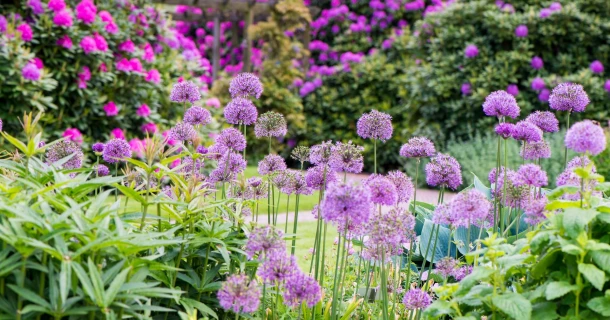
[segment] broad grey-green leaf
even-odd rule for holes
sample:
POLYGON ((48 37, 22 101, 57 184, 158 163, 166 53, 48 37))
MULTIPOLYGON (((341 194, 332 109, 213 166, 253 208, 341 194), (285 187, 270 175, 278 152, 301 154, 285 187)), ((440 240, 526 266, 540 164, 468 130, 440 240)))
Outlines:
POLYGON ((532 306, 529 300, 525 299, 524 297, 519 294, 512 292, 506 292, 504 294, 492 297, 492 301, 494 305, 504 313, 514 319, 519 320, 531 320, 532 306))

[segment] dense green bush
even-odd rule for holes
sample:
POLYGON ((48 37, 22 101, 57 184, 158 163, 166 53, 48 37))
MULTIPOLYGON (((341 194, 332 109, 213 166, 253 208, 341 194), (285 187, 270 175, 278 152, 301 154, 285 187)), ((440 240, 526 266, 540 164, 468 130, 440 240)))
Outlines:
POLYGON ((18 116, 36 109, 46 112, 42 122, 45 126, 47 134, 57 137, 67 128, 78 128, 88 140, 102 140, 115 128, 126 130, 133 136, 145 137, 140 128, 142 124, 152 122, 162 126, 175 117, 177 108, 169 108, 168 92, 173 81, 188 70, 198 70, 196 63, 184 61, 177 51, 170 48, 166 43, 177 41, 164 12, 154 8, 150 1, 137 1, 138 5, 111 1, 96 1, 97 12, 94 23, 86 24, 76 17, 76 7, 81 1, 66 1, 66 5, 71 14, 73 23, 69 26, 59 26, 53 23, 56 14, 43 3, 44 13, 34 14, 25 1, 17 1, 18 5, 0 5, 0 15, 7 18, 8 26, 0 35, 0 100, 3 104, 0 113, 7 129, 17 131, 19 127, 18 116), (85 54, 80 44, 84 37, 94 37, 96 33, 104 38, 108 47, 106 51, 99 50, 85 54), (40 80, 28 80, 22 76, 22 69, 36 57, 44 66, 40 80), (143 70, 126 72, 117 70, 118 63, 122 58, 139 60, 143 70), (23 41, 23 35, 14 29, 26 22, 30 26, 33 36, 29 41, 23 41), (114 34, 107 31, 108 22, 102 20, 102 11, 110 13, 118 30, 114 34), (117 116, 108 116, 102 107, 112 100, 119 109, 117 116), (151 111, 150 115, 145 117, 137 115, 136 110, 143 104, 147 104, 151 111), (58 45, 57 40, 66 36, 71 38, 71 49, 58 45), (132 52, 119 49, 119 45, 127 40, 131 40, 134 46, 132 52), (151 70, 158 70, 160 78, 158 82, 146 77, 151 70), (84 68, 89 68, 90 79, 81 75, 84 68), (79 79, 87 85, 79 89, 79 79), (154 51, 154 59, 150 56, 154 51))

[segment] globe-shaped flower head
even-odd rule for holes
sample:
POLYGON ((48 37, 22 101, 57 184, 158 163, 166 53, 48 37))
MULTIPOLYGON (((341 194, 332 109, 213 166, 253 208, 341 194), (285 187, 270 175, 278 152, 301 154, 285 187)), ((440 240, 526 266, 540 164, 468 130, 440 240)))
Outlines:
POLYGON ((269 255, 275 252, 285 252, 285 243, 283 237, 283 232, 272 226, 266 225, 268 226, 258 227, 254 228, 251 232, 245 247, 245 252, 250 259, 257 254, 269 255))
POLYGON ((520 156, 527 160, 535 160, 543 158, 547 159, 551 157, 551 150, 549 144, 545 141, 541 141, 539 142, 533 142, 524 144, 520 151, 520 156))
POLYGON ((525 204, 523 209, 525 216, 524 221, 530 225, 536 225, 540 223, 546 219, 545 213, 546 211, 546 206, 548 202, 547 197, 543 197, 537 198, 528 199, 525 204))
POLYGON ((430 157, 434 155, 436 151, 433 143, 428 139, 424 137, 415 137, 408 140, 408 142, 401 147, 399 154, 404 157, 411 158, 415 158, 430 157))
POLYGON ((606 141, 606 137, 603 130, 600 125, 590 120, 586 120, 575 123, 567 132, 565 138, 565 144, 567 148, 579 153, 586 153, 596 156, 605 150, 607 144, 606 141))
POLYGON ((528 121, 523 120, 516 123, 513 130, 512 135, 514 139, 519 141, 523 141, 527 143, 538 142, 542 141, 543 137, 543 133, 541 129, 534 124, 528 121))
POLYGON ((483 104, 483 109, 484 113, 488 116, 505 117, 515 118, 519 116, 520 109, 514 96, 503 90, 499 90, 491 93, 486 98, 483 104))
POLYGON ((265 175, 274 173, 280 171, 286 170, 287 168, 285 161, 281 156, 277 155, 270 154, 265 156, 264 159, 259 162, 258 167, 258 173, 261 175, 265 175))
POLYGON ((429 295, 425 292, 420 289, 410 289, 405 295, 403 299, 403 303, 406 309, 411 310, 420 309, 424 309, 431 304, 431 299, 429 295))
POLYGON ((170 135, 171 139, 179 141, 189 141, 193 139, 197 136, 197 133, 193 126, 187 123, 182 122, 178 122, 170 131, 170 135))
POLYGON ((229 88, 229 92, 232 98, 243 97, 241 98, 246 98, 250 96, 255 97, 256 99, 260 98, 263 91, 263 87, 261 82, 258 77, 251 73, 241 73, 231 80, 229 88))
POLYGON ((318 165, 308 169, 305 178, 308 187, 317 190, 327 187, 334 182, 338 180, 336 172, 331 169, 328 165, 318 165))
POLYGON ((221 307, 226 310, 230 310, 238 314, 243 312, 250 313, 257 311, 259 307, 261 296, 260 291, 256 285, 256 281, 251 281, 246 275, 240 274, 242 275, 231 275, 222 285, 217 294, 218 300, 221 307))
POLYGON ((286 281, 291 276, 300 271, 297 264, 296 259, 293 255, 287 255, 286 252, 276 251, 269 255, 257 270, 257 275, 261 277, 265 283, 269 284, 282 283, 286 281))
POLYGON ((205 125, 211 122, 212 118, 210 113, 208 110, 198 106, 193 106, 187 110, 184 115, 183 119, 185 123, 195 126, 198 125, 205 125))
POLYGON ((383 113, 373 109, 370 113, 364 113, 360 118, 357 123, 357 134, 361 137, 367 139, 374 139, 378 140, 385 141, 391 138, 393 132, 392 121, 391 123, 392 118, 389 114, 383 113))
POLYGON ((471 224, 474 224, 480 227, 488 227, 491 217, 490 213, 493 206, 484 194, 474 188, 460 193, 453 198, 449 205, 449 212, 451 212, 452 217, 451 219, 452 225, 457 226, 467 227, 471 224))
POLYGON ((234 128, 227 128, 222 131, 216 138, 216 144, 224 146, 232 150, 237 151, 243 151, 246 147, 246 140, 243 134, 238 130, 234 128))
POLYGON ((47 151, 46 155, 48 163, 52 164, 56 162, 69 156, 72 157, 60 166, 61 167, 69 170, 73 169, 77 169, 82 166, 82 162, 84 155, 81 149, 77 144, 72 141, 68 140, 63 140, 50 146, 47 151))
POLYGON ((92 151, 97 154, 101 154, 103 152, 104 148, 104 144, 100 142, 97 142, 92 145, 92 151))
POLYGON ((504 139, 506 139, 510 137, 512 137, 515 126, 516 125, 506 122, 502 122, 504 123, 499 123, 495 128, 494 130, 496 134, 497 134, 504 139))
POLYGON ((321 143, 313 146, 309 150, 309 160, 312 164, 317 165, 327 164, 330 160, 331 156, 333 152, 333 146, 332 141, 325 141, 321 143))
POLYGON ((122 161, 127 158, 131 157, 131 149, 129 143, 124 140, 120 139, 113 139, 108 142, 105 145, 102 155, 103 160, 109 163, 116 163, 122 161))
POLYGON ((96 172, 97 176, 101 177, 106 176, 110 173, 109 168, 106 166, 102 164, 99 164, 94 167, 94 168, 96 172))
POLYGON ((397 203, 408 203, 412 196, 414 192, 414 186, 411 178, 401 171, 395 170, 396 171, 391 171, 387 174, 386 178, 390 180, 394 185, 396 189, 397 199, 397 203))
POLYGON ((287 125, 286 121, 283 116, 279 113, 273 111, 269 111, 261 115, 256 122, 254 130, 256 137, 281 137, 286 135, 287 131, 287 125))
POLYGON ((514 181, 514 186, 520 186, 525 185, 533 187, 542 187, 548 185, 548 177, 545 171, 542 170, 541 167, 535 164, 525 164, 520 166, 519 170, 517 172, 517 177, 514 181))
POLYGON ((549 98, 549 104, 551 109, 560 111, 583 112, 590 101, 589 97, 581 85, 570 83, 562 83, 554 88, 549 98))
POLYGON ((544 132, 550 133, 559 131, 559 123, 556 117, 552 112, 546 111, 536 111, 528 116, 525 120, 534 124, 538 127, 544 132))
POLYGON ((339 226, 343 226, 348 223, 355 225, 362 225, 368 222, 372 209, 372 205, 370 192, 367 188, 363 186, 345 183, 334 183, 329 186, 321 206, 322 217, 328 222, 332 222, 339 226))
POLYGON ((257 119, 258 115, 257 109, 253 103, 249 100, 245 98, 237 97, 228 103, 224 111, 224 115, 228 123, 233 124, 238 124, 251 125, 255 123, 257 119))
POLYGON ((341 172, 360 173, 363 168, 363 158, 362 153, 365 148, 355 145, 350 141, 347 143, 337 142, 332 148, 330 158, 328 162, 330 167, 337 172, 341 172))
POLYGON ((461 167, 457 160, 451 156, 439 153, 425 166, 427 184, 431 186, 435 186, 448 187, 455 190, 462 184, 462 180, 461 167))
POLYGON ((174 84, 173 88, 170 94, 170 100, 174 102, 188 102, 193 103, 201 99, 201 95, 198 87, 193 82, 189 81, 182 81, 174 84))
POLYGON ((288 278, 285 284, 285 290, 283 290, 283 294, 284 302, 289 306, 293 308, 300 307, 303 303, 310 308, 316 305, 321 299, 321 288, 314 278, 298 271, 296 274, 288 278))
POLYGON ((370 191, 371 195, 371 200, 373 203, 391 206, 395 204, 397 201, 398 196, 397 195, 396 188, 393 182, 381 175, 377 174, 373 174, 364 181, 364 185, 368 187, 370 191))

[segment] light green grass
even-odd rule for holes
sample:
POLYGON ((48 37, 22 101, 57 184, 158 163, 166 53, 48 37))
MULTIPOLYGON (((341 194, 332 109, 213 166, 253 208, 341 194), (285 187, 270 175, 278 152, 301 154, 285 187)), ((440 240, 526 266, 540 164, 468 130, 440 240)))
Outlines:
MULTIPOLYGON (((303 271, 308 272, 310 267, 312 253, 309 250, 313 248, 315 240, 317 221, 309 221, 307 222, 302 222, 298 223, 295 256, 298 260, 299 265, 303 271)), ((333 252, 333 243, 337 235, 337 231, 335 227, 329 224, 327 227, 327 232, 325 244, 326 244, 326 264, 328 265, 330 261, 329 260, 333 252)), ((286 243, 288 252, 290 252, 291 246, 291 237, 286 243)), ((289 223, 288 237, 292 236, 292 223, 289 223)), ((278 224, 277 227, 283 231, 285 224, 278 224)))

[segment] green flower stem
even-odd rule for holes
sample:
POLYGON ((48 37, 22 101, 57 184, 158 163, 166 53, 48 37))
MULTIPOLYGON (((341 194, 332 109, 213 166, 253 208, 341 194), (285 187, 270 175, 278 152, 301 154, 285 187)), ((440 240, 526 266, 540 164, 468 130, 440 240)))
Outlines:
POLYGON ((296 239, 298 220, 299 206, 300 194, 297 194, 296 196, 295 211, 293 225, 293 237, 291 247, 291 255, 295 255, 296 245, 296 239))
MULTIPOLYGON (((286 214, 285 225, 285 229, 284 234, 287 234, 288 227, 288 223, 289 207, 290 194, 288 194, 286 204, 286 211, 285 216, 286 214)), ((279 203, 279 200, 278 201, 279 203)))
MULTIPOLYGON (((503 208, 502 207, 506 202, 507 174, 507 140, 504 140, 504 176, 502 199, 499 218, 500 220, 500 232, 503 233, 504 231, 505 220, 503 208)), ((499 175, 498 171, 495 175, 499 175)))
POLYGON ((383 307, 382 312, 383 318, 384 320, 388 320, 389 318, 389 313, 387 285, 387 272, 385 262, 385 251, 383 247, 381 250, 381 257, 382 255, 381 264, 380 276, 381 280, 382 302, 383 307))
MULTIPOLYGON (((118 170, 118 162, 115 162, 115 174, 118 176, 119 175, 118 170)), ((118 201, 118 188, 115 188, 115 202, 118 201)))
POLYGON ((374 172, 376 175, 377 171, 377 139, 373 139, 374 143, 374 172))
MULTIPOLYGON (((566 169, 567 165, 567 154, 568 152, 567 145, 564 149, 564 170, 566 169)), ((570 127, 570 119, 571 111, 568 111, 567 116, 567 124, 566 129, 567 131, 570 127)))
POLYGON ((421 161, 422 160, 418 157, 416 161, 416 168, 415 183, 414 188, 413 207, 413 212, 415 216, 417 213, 416 209, 417 203, 417 194, 418 184, 419 168, 421 161))
POLYGON ((268 225, 271 225, 271 187, 270 174, 267 175, 267 180, 268 184, 267 186, 268 190, 267 205, 268 221, 268 225))
MULTIPOLYGON (((346 250, 341 247, 342 243, 342 238, 343 237, 339 236, 336 259, 334 276, 333 287, 333 293, 331 305, 331 320, 336 319, 336 312, 338 296, 338 285, 339 287, 338 281, 341 277, 341 271, 339 267, 340 261, 341 252, 346 250)), ((345 225, 344 241, 346 241, 345 237, 347 232, 347 219, 345 225)), ((344 263, 341 261, 341 265, 344 263)))
MULTIPOLYGON (((146 219, 149 202, 150 186, 150 181, 151 175, 150 171, 147 175, 146 186, 146 199, 144 204, 144 208, 141 221, 139 230, 142 231, 145 225, 145 219, 146 219)), ((195 167, 194 163, 192 167, 195 167)), ((160 212, 156 213, 159 214, 159 213, 160 212)))
MULTIPOLYGON (((497 148, 496 167, 496 177, 494 186, 495 190, 495 194, 497 195, 498 188, 499 172, 500 168, 501 148, 501 138, 499 135, 497 139, 498 144, 497 148)), ((499 215, 498 208, 498 197, 494 197, 494 228, 495 230, 497 228, 496 223, 497 225, 499 215)))

